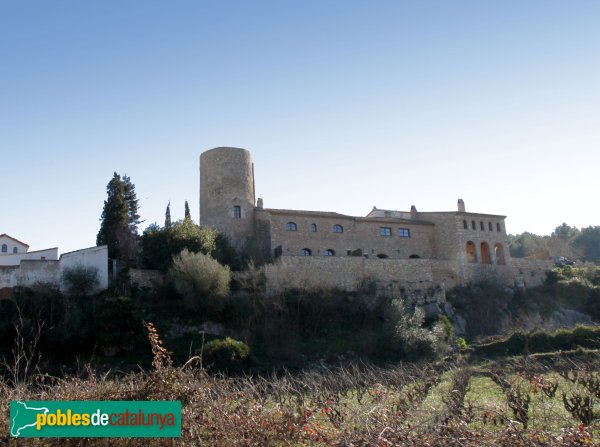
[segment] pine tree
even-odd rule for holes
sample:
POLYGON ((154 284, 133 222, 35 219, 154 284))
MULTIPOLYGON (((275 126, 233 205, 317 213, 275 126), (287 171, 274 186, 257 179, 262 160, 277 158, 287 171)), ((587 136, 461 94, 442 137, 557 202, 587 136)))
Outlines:
POLYGON ((185 215, 184 220, 190 220, 191 222, 191 216, 188 202, 186 200, 185 202, 185 215))
POLYGON ((170 204, 170 200, 169 202, 166 209, 165 216, 165 228, 170 228, 172 225, 171 221, 170 204))

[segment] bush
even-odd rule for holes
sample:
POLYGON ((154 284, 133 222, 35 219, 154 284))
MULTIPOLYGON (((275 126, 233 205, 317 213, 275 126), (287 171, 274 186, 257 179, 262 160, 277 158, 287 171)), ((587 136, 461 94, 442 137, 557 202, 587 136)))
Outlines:
POLYGON ((203 364, 211 370, 221 372, 241 372, 245 367, 249 365, 250 355, 250 347, 244 343, 228 337, 220 340, 212 340, 205 345, 202 354, 203 360, 203 364))
POLYGON ((134 350, 141 336, 142 330, 142 326, 141 322, 134 314, 134 306, 129 298, 121 297, 107 297, 98 307, 94 321, 94 332, 97 343, 105 355, 115 355, 124 352, 129 352, 134 350))
POLYGON ((405 307, 403 301, 397 301, 396 305, 400 313, 399 321, 396 327, 396 338, 400 342, 401 348, 405 356, 410 359, 420 359, 424 357, 429 358, 436 357, 444 353, 447 349, 448 345, 445 341, 445 332, 443 323, 438 322, 430 329, 423 327, 425 319, 424 311, 416 307, 412 313, 405 307))
POLYGON ((229 286, 231 279, 231 273, 229 267, 222 265, 210 256, 202 253, 193 253, 185 249, 173 259, 173 265, 169 272, 169 276, 173 283, 176 290, 184 299, 190 308, 200 308, 204 304, 206 305, 208 310, 218 307, 221 300, 216 301, 212 298, 223 298, 229 294, 229 286), (200 299, 205 298, 204 303, 200 299))
POLYGON ((65 268, 61 275, 62 282, 69 294, 79 296, 86 296, 92 293, 96 289, 99 284, 98 271, 97 267, 78 265, 77 266, 65 268))

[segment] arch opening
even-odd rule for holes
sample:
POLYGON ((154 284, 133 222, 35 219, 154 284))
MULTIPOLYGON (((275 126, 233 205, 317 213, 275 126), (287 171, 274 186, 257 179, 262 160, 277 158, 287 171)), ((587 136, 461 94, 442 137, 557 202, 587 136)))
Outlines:
POLYGON ((476 248, 475 244, 471 241, 466 242, 466 246, 467 262, 470 263, 477 263, 477 259, 476 248))
POLYGON ((480 247, 481 251, 481 263, 484 264, 491 264, 491 259, 489 246, 486 242, 482 242, 480 247))

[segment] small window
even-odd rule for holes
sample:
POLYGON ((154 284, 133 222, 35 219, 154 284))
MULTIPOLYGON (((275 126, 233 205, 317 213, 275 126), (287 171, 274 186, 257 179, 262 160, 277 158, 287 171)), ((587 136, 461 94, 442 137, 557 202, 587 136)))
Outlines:
POLYGON ((241 217, 241 206, 234 206, 233 209, 233 217, 237 219, 240 219, 241 217))
POLYGON ((464 229, 468 229, 468 222, 465 220, 463 220, 463 227, 464 229))
POLYGON ((297 231, 297 227, 296 223, 292 222, 288 222, 286 225, 286 230, 289 231, 297 231))
POLYGON ((333 225, 333 232, 336 233, 343 233, 343 227, 341 225, 337 224, 333 225))
POLYGON ((476 222, 473 220, 471 223, 471 228, 474 230, 476 230, 477 226, 476 228, 476 222))
POLYGON ((7 253, 8 249, 7 245, 6 244, 2 244, 1 251, 3 253, 7 253))
POLYGON ((488 222, 488 229, 489 231, 493 231, 493 226, 491 222, 488 222))
POLYGON ((324 251, 324 256, 335 256, 335 251, 331 249, 328 249, 324 251))
POLYGON ((501 232, 501 227, 500 223, 496 223, 496 227, 498 232, 501 232))
POLYGON ((306 248, 305 248, 301 250, 301 255, 304 256, 310 256, 312 255, 312 251, 310 249, 306 248))
POLYGON ((383 253, 381 253, 377 255, 377 258, 382 259, 388 259, 388 255, 383 253))
POLYGON ((485 231, 485 226, 483 221, 480 221, 480 229, 481 231, 485 231))
POLYGON ((391 237, 392 233, 392 231, 390 227, 381 227, 380 230, 380 236, 385 237, 391 237))
POLYGON ((43 256, 42 255, 41 260, 46 260, 46 258, 47 257, 43 256))
POLYGON ((420 256, 416 254, 413 254, 409 256, 409 259, 420 259, 420 256))
POLYGON ((311 232, 317 232, 317 225, 316 223, 312 223, 311 226, 311 232))
POLYGON ((410 237, 410 229, 406 228, 400 228, 399 231, 399 237, 403 237, 407 238, 410 237))
POLYGON ((18 253, 18 249, 17 247, 13 247, 13 254, 14 254, 18 253))

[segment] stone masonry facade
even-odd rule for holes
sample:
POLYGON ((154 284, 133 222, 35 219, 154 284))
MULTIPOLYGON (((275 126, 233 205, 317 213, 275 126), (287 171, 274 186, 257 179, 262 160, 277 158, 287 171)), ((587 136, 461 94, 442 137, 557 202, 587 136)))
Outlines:
POLYGON ((328 212, 264 208, 262 199, 255 200, 254 169, 249 150, 223 147, 205 151, 200 158, 200 223, 213 227, 227 235, 233 244, 239 248, 253 247, 263 260, 272 260, 266 268, 269 291, 274 292, 285 287, 298 287, 313 284, 356 290, 367 285, 374 287, 381 293, 390 293, 419 302, 442 299, 445 288, 492 277, 508 285, 529 286, 539 284, 553 263, 509 258, 504 215, 467 212, 463 201, 459 198, 456 211, 419 212, 414 205, 409 212, 374 208, 364 217, 328 212))

